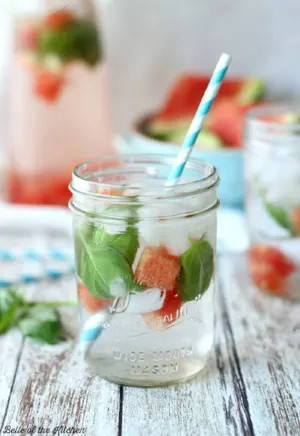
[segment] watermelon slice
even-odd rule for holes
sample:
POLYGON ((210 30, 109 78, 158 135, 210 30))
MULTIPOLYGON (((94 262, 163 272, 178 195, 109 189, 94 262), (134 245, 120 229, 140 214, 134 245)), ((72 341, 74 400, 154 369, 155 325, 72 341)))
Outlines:
MULTIPOLYGON (((160 121, 158 120, 150 123, 147 127, 147 134, 150 136, 159 140, 166 141, 178 144, 182 143, 185 137, 187 131, 189 127, 189 122, 185 120, 181 120, 173 122, 160 121)), ((216 149, 220 148, 224 145, 222 140, 216 135, 212 132, 207 129, 202 129, 202 130, 198 137, 195 145, 198 147, 208 149, 216 149)))
POLYGON ((48 103, 52 103, 52 102, 56 101, 60 94, 64 83, 64 79, 62 75, 49 71, 45 70, 41 70, 36 73, 34 85, 34 93, 39 97, 48 103))
POLYGON ((207 123, 208 128, 216 135, 220 137, 228 146, 237 147, 242 146, 242 140, 244 125, 244 115, 251 106, 238 106, 234 100, 228 99, 223 99, 213 106, 208 118, 207 123))
POLYGON ((180 314, 180 309, 183 304, 183 301, 177 293, 176 287, 172 290, 166 291, 164 300, 163 305, 160 309, 152 312, 142 314, 143 319, 150 328, 158 330, 163 330, 172 324, 179 318, 180 314))
MULTIPOLYGON (((192 75, 187 74, 182 77, 176 82, 169 95, 165 104, 155 117, 156 120, 165 121, 173 121, 176 119, 190 119, 194 114, 209 82, 210 76, 192 75)), ((225 98, 235 101, 238 105, 247 105, 252 104, 260 100, 264 91, 264 82, 259 79, 225 79, 218 94, 218 100, 225 98)))
POLYGON ((180 270, 180 261, 179 257, 170 254, 165 247, 147 247, 144 251, 138 264, 135 274, 135 280, 138 284, 146 286, 149 288, 158 288, 162 290, 174 289, 180 270))
POLYGON ((89 313, 94 313, 103 310, 109 305, 113 302, 110 300, 98 298, 91 294, 87 288, 81 283, 80 282, 77 286, 77 290, 78 298, 81 303, 84 307, 89 313))
MULTIPOLYGON (((205 146, 205 140, 211 148, 217 148, 225 144, 232 146, 240 146, 241 142, 244 116, 245 112, 262 98, 264 92, 265 86, 264 82, 259 79, 225 79, 218 94, 218 97, 212 108, 205 125, 206 129, 210 136, 209 142, 207 138, 199 139, 199 144, 205 146), (212 138, 217 138, 218 140, 211 141, 212 138)), ((183 136, 182 131, 178 133, 179 126, 188 125, 192 118, 198 106, 200 100, 209 82, 209 76, 185 75, 176 82, 169 95, 166 102, 146 127, 146 133, 156 138, 173 142, 180 142, 183 136)))
POLYGON ((61 9, 53 12, 46 16, 44 23, 45 28, 50 29, 61 29, 67 26, 76 20, 75 19, 75 18, 72 12, 72 11, 65 9, 61 9))

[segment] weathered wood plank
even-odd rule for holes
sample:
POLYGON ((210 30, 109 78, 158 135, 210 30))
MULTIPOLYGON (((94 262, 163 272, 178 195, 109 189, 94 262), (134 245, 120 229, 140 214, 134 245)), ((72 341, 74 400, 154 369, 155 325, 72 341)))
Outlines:
MULTIPOLYGON (((256 290, 248 278, 245 257, 233 256, 222 259, 220 272, 225 296, 224 303, 229 323, 234 326, 233 337, 236 347, 242 375, 246 389, 247 400, 255 434, 260 436, 279 435, 295 435, 300 433, 300 336, 299 304, 266 295, 256 290)), ((228 330, 225 324, 225 330, 228 336, 228 330)))
MULTIPOLYGON (((55 346, 44 345, 26 338, 15 379, 3 426, 19 427, 40 426, 53 430, 57 426, 75 427, 84 430, 87 435, 100 435, 108 436, 117 435, 118 431, 119 411, 119 387, 108 383, 90 375, 73 343, 69 341, 55 346)), ((32 291, 35 297, 41 299, 65 299, 74 294, 74 284, 73 279, 67 279, 56 282, 40 283, 36 291, 32 291)), ((71 324, 73 328, 68 327, 69 333, 74 333, 74 309, 69 309, 64 312, 64 323, 71 324)))
POLYGON ((12 330, 8 332, 0 337, 0 435, 1 433, 1 427, 6 415, 8 403, 10 399, 11 395, 12 388, 14 381, 18 368, 24 342, 21 334, 16 330, 12 330))
POLYGON ((237 365, 232 343, 224 338, 224 326, 221 306, 217 303, 217 311, 218 325, 216 339, 215 350, 208 365, 206 370, 195 379, 189 383, 165 389, 154 389, 144 390, 140 389, 124 388, 123 401, 122 434, 126 436, 153 435, 175 436, 198 435, 204 436, 227 435, 252 435, 252 425, 245 399, 244 387, 241 378, 240 369, 237 365))
POLYGON ((89 375, 72 343, 66 343, 56 346, 41 346, 31 340, 26 340, 12 394, 4 425, 14 427, 42 426, 53 430, 58 426, 74 427, 89 435, 95 435, 100 434, 106 436, 117 435, 118 431, 119 405, 119 388, 100 379, 89 375))

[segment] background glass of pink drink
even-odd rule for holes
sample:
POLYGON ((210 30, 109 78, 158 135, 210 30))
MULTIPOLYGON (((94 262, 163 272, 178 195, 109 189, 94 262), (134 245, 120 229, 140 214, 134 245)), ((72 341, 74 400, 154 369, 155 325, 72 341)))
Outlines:
POLYGON ((27 9, 18 17, 15 27, 15 48, 13 56, 13 67, 10 94, 10 131, 8 149, 8 170, 6 187, 7 199, 12 202, 17 203, 66 205, 70 195, 68 189, 71 168, 77 163, 85 159, 112 152, 112 134, 106 87, 106 72, 98 26, 95 21, 95 12, 93 2, 89 0, 78 0, 69 2, 40 0, 28 5, 27 9))

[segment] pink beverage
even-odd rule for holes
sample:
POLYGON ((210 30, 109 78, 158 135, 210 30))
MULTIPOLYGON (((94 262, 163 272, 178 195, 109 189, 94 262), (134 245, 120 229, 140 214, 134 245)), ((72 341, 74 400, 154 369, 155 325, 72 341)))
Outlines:
POLYGON ((16 27, 16 48, 14 56, 11 91, 10 119, 9 166, 7 182, 7 196, 9 201, 18 203, 66 205, 70 196, 68 189, 70 170, 75 165, 88 157, 95 157, 112 152, 112 133, 106 89, 106 69, 93 6, 91 0, 80 0, 69 2, 66 9, 63 1, 57 2, 38 0, 39 7, 34 15, 22 17, 18 21, 16 27))

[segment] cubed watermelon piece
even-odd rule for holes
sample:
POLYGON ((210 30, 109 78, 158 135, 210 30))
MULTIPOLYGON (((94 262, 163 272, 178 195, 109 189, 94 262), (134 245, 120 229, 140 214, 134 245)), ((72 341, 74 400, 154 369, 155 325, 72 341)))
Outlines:
POLYGON ((297 236, 300 236, 300 206, 296 206, 290 213, 290 216, 291 222, 297 236))
POLYGON ((99 311, 103 310, 111 304, 112 302, 111 300, 103 299, 95 297, 94 295, 90 293, 88 289, 81 283, 80 282, 77 286, 78 299, 86 310, 90 313, 95 313, 99 311))
POLYGON ((40 70, 35 74, 34 91, 35 95, 47 102, 52 103, 57 100, 61 92, 64 82, 64 77, 60 74, 45 70, 40 70))
POLYGON ((258 244, 251 247, 249 251, 249 266, 251 278, 258 287, 265 291, 277 294, 287 295, 286 282, 287 277, 295 271, 296 267, 292 260, 288 258, 285 254, 275 247, 262 244, 258 244))
POLYGON ((150 328, 158 330, 163 330, 175 322, 179 318, 180 314, 180 309, 183 304, 181 297, 177 293, 176 287, 172 290, 166 291, 164 300, 163 305, 160 309, 152 312, 142 314, 143 319, 150 328))
POLYGON ((158 288, 163 290, 174 289, 180 270, 180 261, 179 257, 171 255, 165 247, 147 247, 144 251, 138 264, 135 274, 135 279, 138 284, 151 288, 158 288))
POLYGON ((22 23, 18 26, 17 33, 17 41, 18 47, 24 50, 34 50, 36 49, 38 45, 38 41, 40 33, 40 29, 39 25, 35 22, 26 21, 22 23))
POLYGON ((104 188, 99 188, 97 191, 97 193, 107 196, 122 196, 123 194, 122 190, 121 190, 117 188, 106 188, 102 187, 104 188))
POLYGON ((72 23, 75 19, 75 17, 71 10, 64 9, 59 9, 47 15, 44 21, 44 26, 48 29, 61 29, 72 23))

